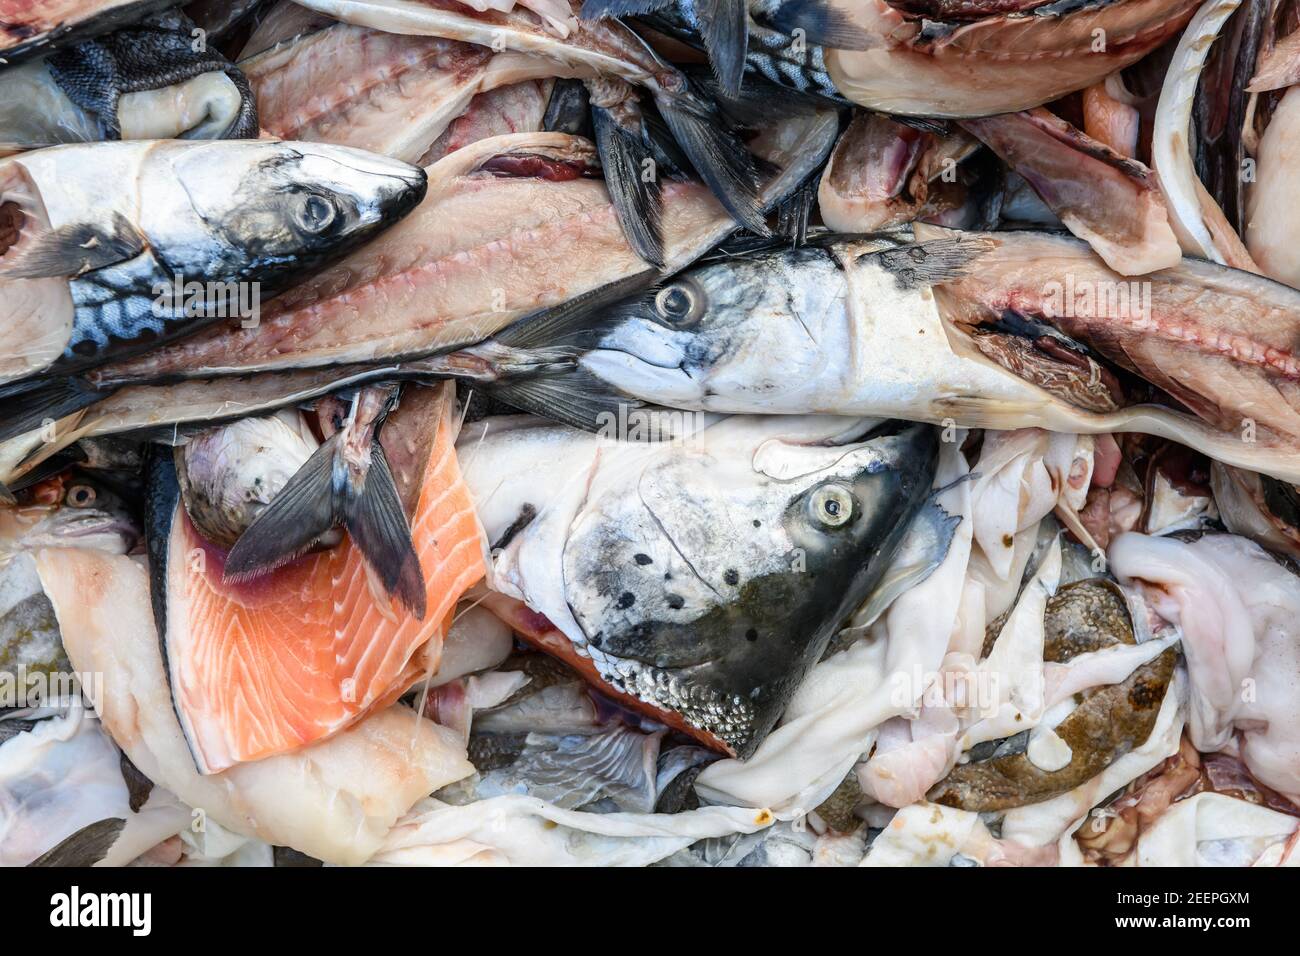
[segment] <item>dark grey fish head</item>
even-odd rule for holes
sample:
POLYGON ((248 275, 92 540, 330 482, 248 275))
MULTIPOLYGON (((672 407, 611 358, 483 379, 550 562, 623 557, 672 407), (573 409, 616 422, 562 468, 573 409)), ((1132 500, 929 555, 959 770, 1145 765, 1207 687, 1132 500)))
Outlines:
MULTIPOLYGON (((587 641, 582 649, 606 683, 650 706, 679 716, 684 728, 747 758, 775 725, 797 685, 821 655, 835 629, 876 585, 909 520, 931 489, 939 447, 932 427, 899 424, 896 431, 842 444, 798 444, 775 437, 732 441, 721 435, 658 460, 635 477, 635 489, 620 484, 596 495, 577 517, 563 553, 566 600, 587 641)), ((732 418, 723 425, 739 431, 745 419, 732 418)))
POLYGON ((166 184, 157 188, 157 204, 144 209, 151 246, 170 272, 199 282, 214 279, 260 281, 264 297, 361 245, 411 212, 425 196, 427 177, 419 167, 356 149, 317 143, 258 141, 175 144, 165 158, 171 168, 166 184))
POLYGON ((829 251, 817 247, 766 252, 704 264, 679 274, 664 285, 611 306, 599 318, 579 363, 587 370, 626 396, 673 407, 724 412, 797 412, 819 407, 808 399, 808 389, 842 376, 849 355, 848 284, 842 267, 829 251))

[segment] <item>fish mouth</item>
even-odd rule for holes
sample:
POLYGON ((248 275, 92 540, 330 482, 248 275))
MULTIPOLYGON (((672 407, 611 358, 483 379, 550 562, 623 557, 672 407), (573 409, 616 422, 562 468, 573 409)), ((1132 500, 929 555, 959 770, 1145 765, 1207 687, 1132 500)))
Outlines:
POLYGON ((298 155, 300 168, 307 177, 327 183, 335 183, 353 197, 361 225, 387 223, 402 218, 414 209, 425 197, 428 185, 427 175, 423 169, 405 162, 352 148, 333 145, 294 142, 285 146, 298 155))
POLYGON ((142 537, 142 532, 127 516, 105 515, 81 515, 68 519, 55 518, 48 521, 46 527, 36 529, 27 542, 35 549, 43 546, 60 547, 88 547, 98 550, 113 551, 98 540, 117 537, 121 554, 132 552, 142 537))

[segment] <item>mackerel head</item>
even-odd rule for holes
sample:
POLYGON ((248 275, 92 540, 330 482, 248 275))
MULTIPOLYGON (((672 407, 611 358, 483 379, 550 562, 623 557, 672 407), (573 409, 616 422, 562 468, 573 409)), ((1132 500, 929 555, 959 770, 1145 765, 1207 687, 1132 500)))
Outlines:
POLYGON ((70 145, 20 154, 0 163, 0 385, 75 372, 148 349, 222 319, 255 325, 260 301, 374 236, 415 208, 427 189, 424 172, 407 164, 344 147, 251 140, 215 142, 149 141, 70 145))

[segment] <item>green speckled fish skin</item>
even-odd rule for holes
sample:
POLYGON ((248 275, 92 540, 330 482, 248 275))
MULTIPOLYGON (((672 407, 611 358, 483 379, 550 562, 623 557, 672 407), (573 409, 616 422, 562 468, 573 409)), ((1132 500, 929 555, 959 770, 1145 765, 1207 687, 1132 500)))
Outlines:
MULTIPOLYGON (((1051 799, 1076 787, 1099 774, 1119 758, 1144 742, 1151 733, 1173 673, 1177 653, 1172 647, 1139 668, 1120 684, 1094 688, 1076 695, 1077 708, 1054 729, 1072 751, 1072 761, 1059 771, 1047 772, 1034 765, 1023 751, 958 765, 928 796, 934 802, 976 812, 1002 811, 1051 799)), ((1063 664, 1077 655, 1120 644, 1135 644, 1131 620, 1123 595, 1113 583, 1097 578, 1064 586, 1047 602, 1044 661, 1063 664)), ((988 628, 984 650, 986 657, 1001 628, 1001 619, 988 628)))

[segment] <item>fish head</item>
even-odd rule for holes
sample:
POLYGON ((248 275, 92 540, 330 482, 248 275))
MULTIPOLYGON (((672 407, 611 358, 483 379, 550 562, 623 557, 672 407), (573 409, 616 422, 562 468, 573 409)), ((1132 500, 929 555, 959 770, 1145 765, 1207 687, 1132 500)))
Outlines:
POLYGON ((309 458, 318 445, 298 410, 288 409, 269 416, 254 416, 202 431, 174 450, 177 474, 185 509, 196 529, 209 542, 225 549, 233 545, 309 458))
POLYGON ((142 538, 142 530, 130 505, 130 491, 106 477, 74 469, 49 479, 24 492, 19 505, 0 511, 0 552, 34 551, 43 548, 90 548, 116 554, 128 554, 142 538))
POLYGON ((625 395, 673 407, 724 412, 752 411, 758 406, 773 412, 809 410, 792 399, 800 390, 790 384, 823 380, 833 362, 826 357, 846 353, 848 329, 847 281, 842 266, 829 251, 817 247, 762 253, 703 264, 679 274, 648 293, 634 295, 607 308, 597 320, 594 345, 580 356, 582 367, 625 395))
POLYGON ((836 627, 876 585, 910 518, 931 487, 938 455, 934 428, 893 423, 863 439, 860 422, 852 441, 807 442, 791 419, 785 427, 738 417, 724 421, 706 441, 695 442, 637 472, 633 488, 624 483, 595 494, 575 520, 563 554, 566 599, 586 642, 579 652, 589 657, 601 679, 618 692, 680 717, 689 731, 743 758, 749 756, 775 724, 808 669, 819 659, 836 627))
POLYGON ((275 289, 344 255, 407 215, 424 198, 428 178, 419 167, 356 149, 325 144, 257 140, 175 144, 167 158, 172 172, 145 213, 149 218, 148 234, 156 252, 177 275, 198 280, 214 275, 232 279, 256 276, 262 284, 275 289))

